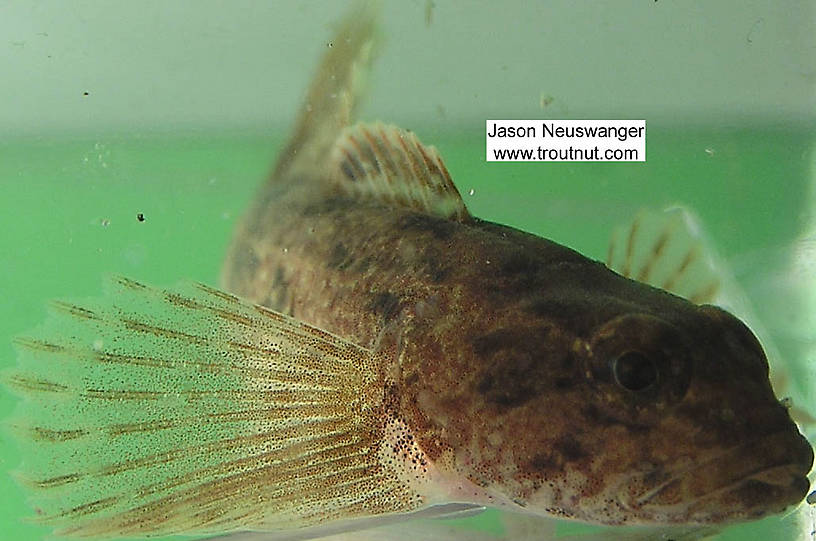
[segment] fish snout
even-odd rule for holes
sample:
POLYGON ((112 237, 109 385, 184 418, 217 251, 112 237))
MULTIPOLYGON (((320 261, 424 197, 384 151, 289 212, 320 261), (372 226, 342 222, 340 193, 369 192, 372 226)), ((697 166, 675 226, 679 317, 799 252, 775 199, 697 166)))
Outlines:
POLYGON ((794 428, 790 430, 780 431, 735 453, 730 453, 702 468, 688 481, 694 501, 689 508, 690 519, 694 522, 742 520, 749 520, 783 512, 801 502, 807 495, 810 485, 807 475, 811 469, 814 458, 813 450, 809 442, 794 428))
POLYGON ((671 523, 704 524, 750 520, 782 512, 802 501, 811 487, 807 476, 813 464, 814 452, 808 441, 793 426, 686 464, 674 472, 653 472, 638 481, 643 489, 637 495, 630 493, 620 500, 623 505, 639 514, 647 521, 659 521, 671 523), (652 482, 642 483, 651 477, 652 482))

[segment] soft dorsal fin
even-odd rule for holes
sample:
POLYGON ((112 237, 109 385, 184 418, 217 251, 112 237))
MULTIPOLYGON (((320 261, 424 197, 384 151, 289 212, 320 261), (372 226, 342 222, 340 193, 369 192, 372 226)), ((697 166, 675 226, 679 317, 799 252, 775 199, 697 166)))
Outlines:
POLYGON ((462 222, 469 221, 471 217, 439 153, 434 147, 423 145, 414 133, 393 126, 380 123, 368 124, 359 123, 345 130, 336 141, 331 157, 331 173, 339 186, 348 193, 365 198, 370 198, 391 206, 408 209, 438 217, 462 222))

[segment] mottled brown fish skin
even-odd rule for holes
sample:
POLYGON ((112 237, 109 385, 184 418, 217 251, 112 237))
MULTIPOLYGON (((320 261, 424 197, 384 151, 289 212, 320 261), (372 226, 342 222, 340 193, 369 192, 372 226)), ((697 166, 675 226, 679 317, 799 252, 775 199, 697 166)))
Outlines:
POLYGON ((752 333, 736 318, 714 307, 694 305, 673 295, 622 277, 566 247, 514 229, 476 219, 457 222, 347 198, 334 192, 316 193, 307 182, 282 185, 277 196, 260 201, 238 230, 225 266, 223 285, 232 292, 370 348, 394 350, 393 365, 382 368, 390 377, 391 413, 410 425, 422 450, 439 466, 534 511, 602 523, 709 523, 750 519, 781 511, 805 498, 813 453, 769 385, 767 360, 752 333), (657 382, 642 390, 628 389, 617 380, 612 368, 616 359, 630 350, 647 357, 646 371, 656 371, 657 382))

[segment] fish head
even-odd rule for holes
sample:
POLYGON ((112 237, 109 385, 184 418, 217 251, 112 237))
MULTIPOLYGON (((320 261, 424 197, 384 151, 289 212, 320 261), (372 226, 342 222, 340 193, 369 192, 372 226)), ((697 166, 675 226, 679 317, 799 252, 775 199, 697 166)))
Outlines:
POLYGON ((780 512, 802 501, 808 490, 813 451, 770 386, 767 356, 753 333, 738 318, 714 306, 701 306, 643 284, 601 273, 576 288, 561 288, 555 296, 511 303, 504 309, 495 303, 485 315, 445 335, 425 333, 441 351, 417 350, 427 358, 442 357, 445 363, 428 364, 406 376, 404 415, 419 429, 418 439, 432 460, 464 478, 489 496, 481 501, 519 507, 527 512, 604 524, 716 524, 748 520, 780 512))
POLYGON ((596 511, 601 522, 709 524, 753 519, 783 511, 803 500, 810 486, 807 476, 813 462, 813 450, 770 387, 768 361, 756 337, 738 318, 714 306, 685 306, 668 316, 645 312, 622 314, 600 325, 591 335, 579 357, 589 386, 583 424, 594 431, 598 449, 583 471, 588 480, 596 470, 602 482, 593 504, 581 506, 596 511))

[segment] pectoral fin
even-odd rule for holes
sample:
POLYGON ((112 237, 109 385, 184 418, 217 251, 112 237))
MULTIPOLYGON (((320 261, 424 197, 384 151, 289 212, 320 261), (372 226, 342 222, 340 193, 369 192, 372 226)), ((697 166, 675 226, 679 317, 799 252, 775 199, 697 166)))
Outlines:
POLYGON ((687 210, 681 207, 672 207, 661 211, 644 210, 638 213, 630 224, 616 228, 610 241, 606 265, 622 275, 661 288, 699 304, 713 302, 722 286, 721 269, 711 248, 704 242, 697 219, 687 210))
POLYGON ((24 398, 13 421, 25 459, 18 477, 29 490, 38 520, 54 526, 60 535, 107 537, 297 529, 327 522, 411 511, 422 505, 421 497, 380 463, 377 452, 382 438, 382 382, 370 351, 320 330, 198 283, 165 291, 123 278, 115 278, 103 299, 83 304, 55 302, 53 315, 38 332, 18 340, 19 364, 4 380, 24 398))

